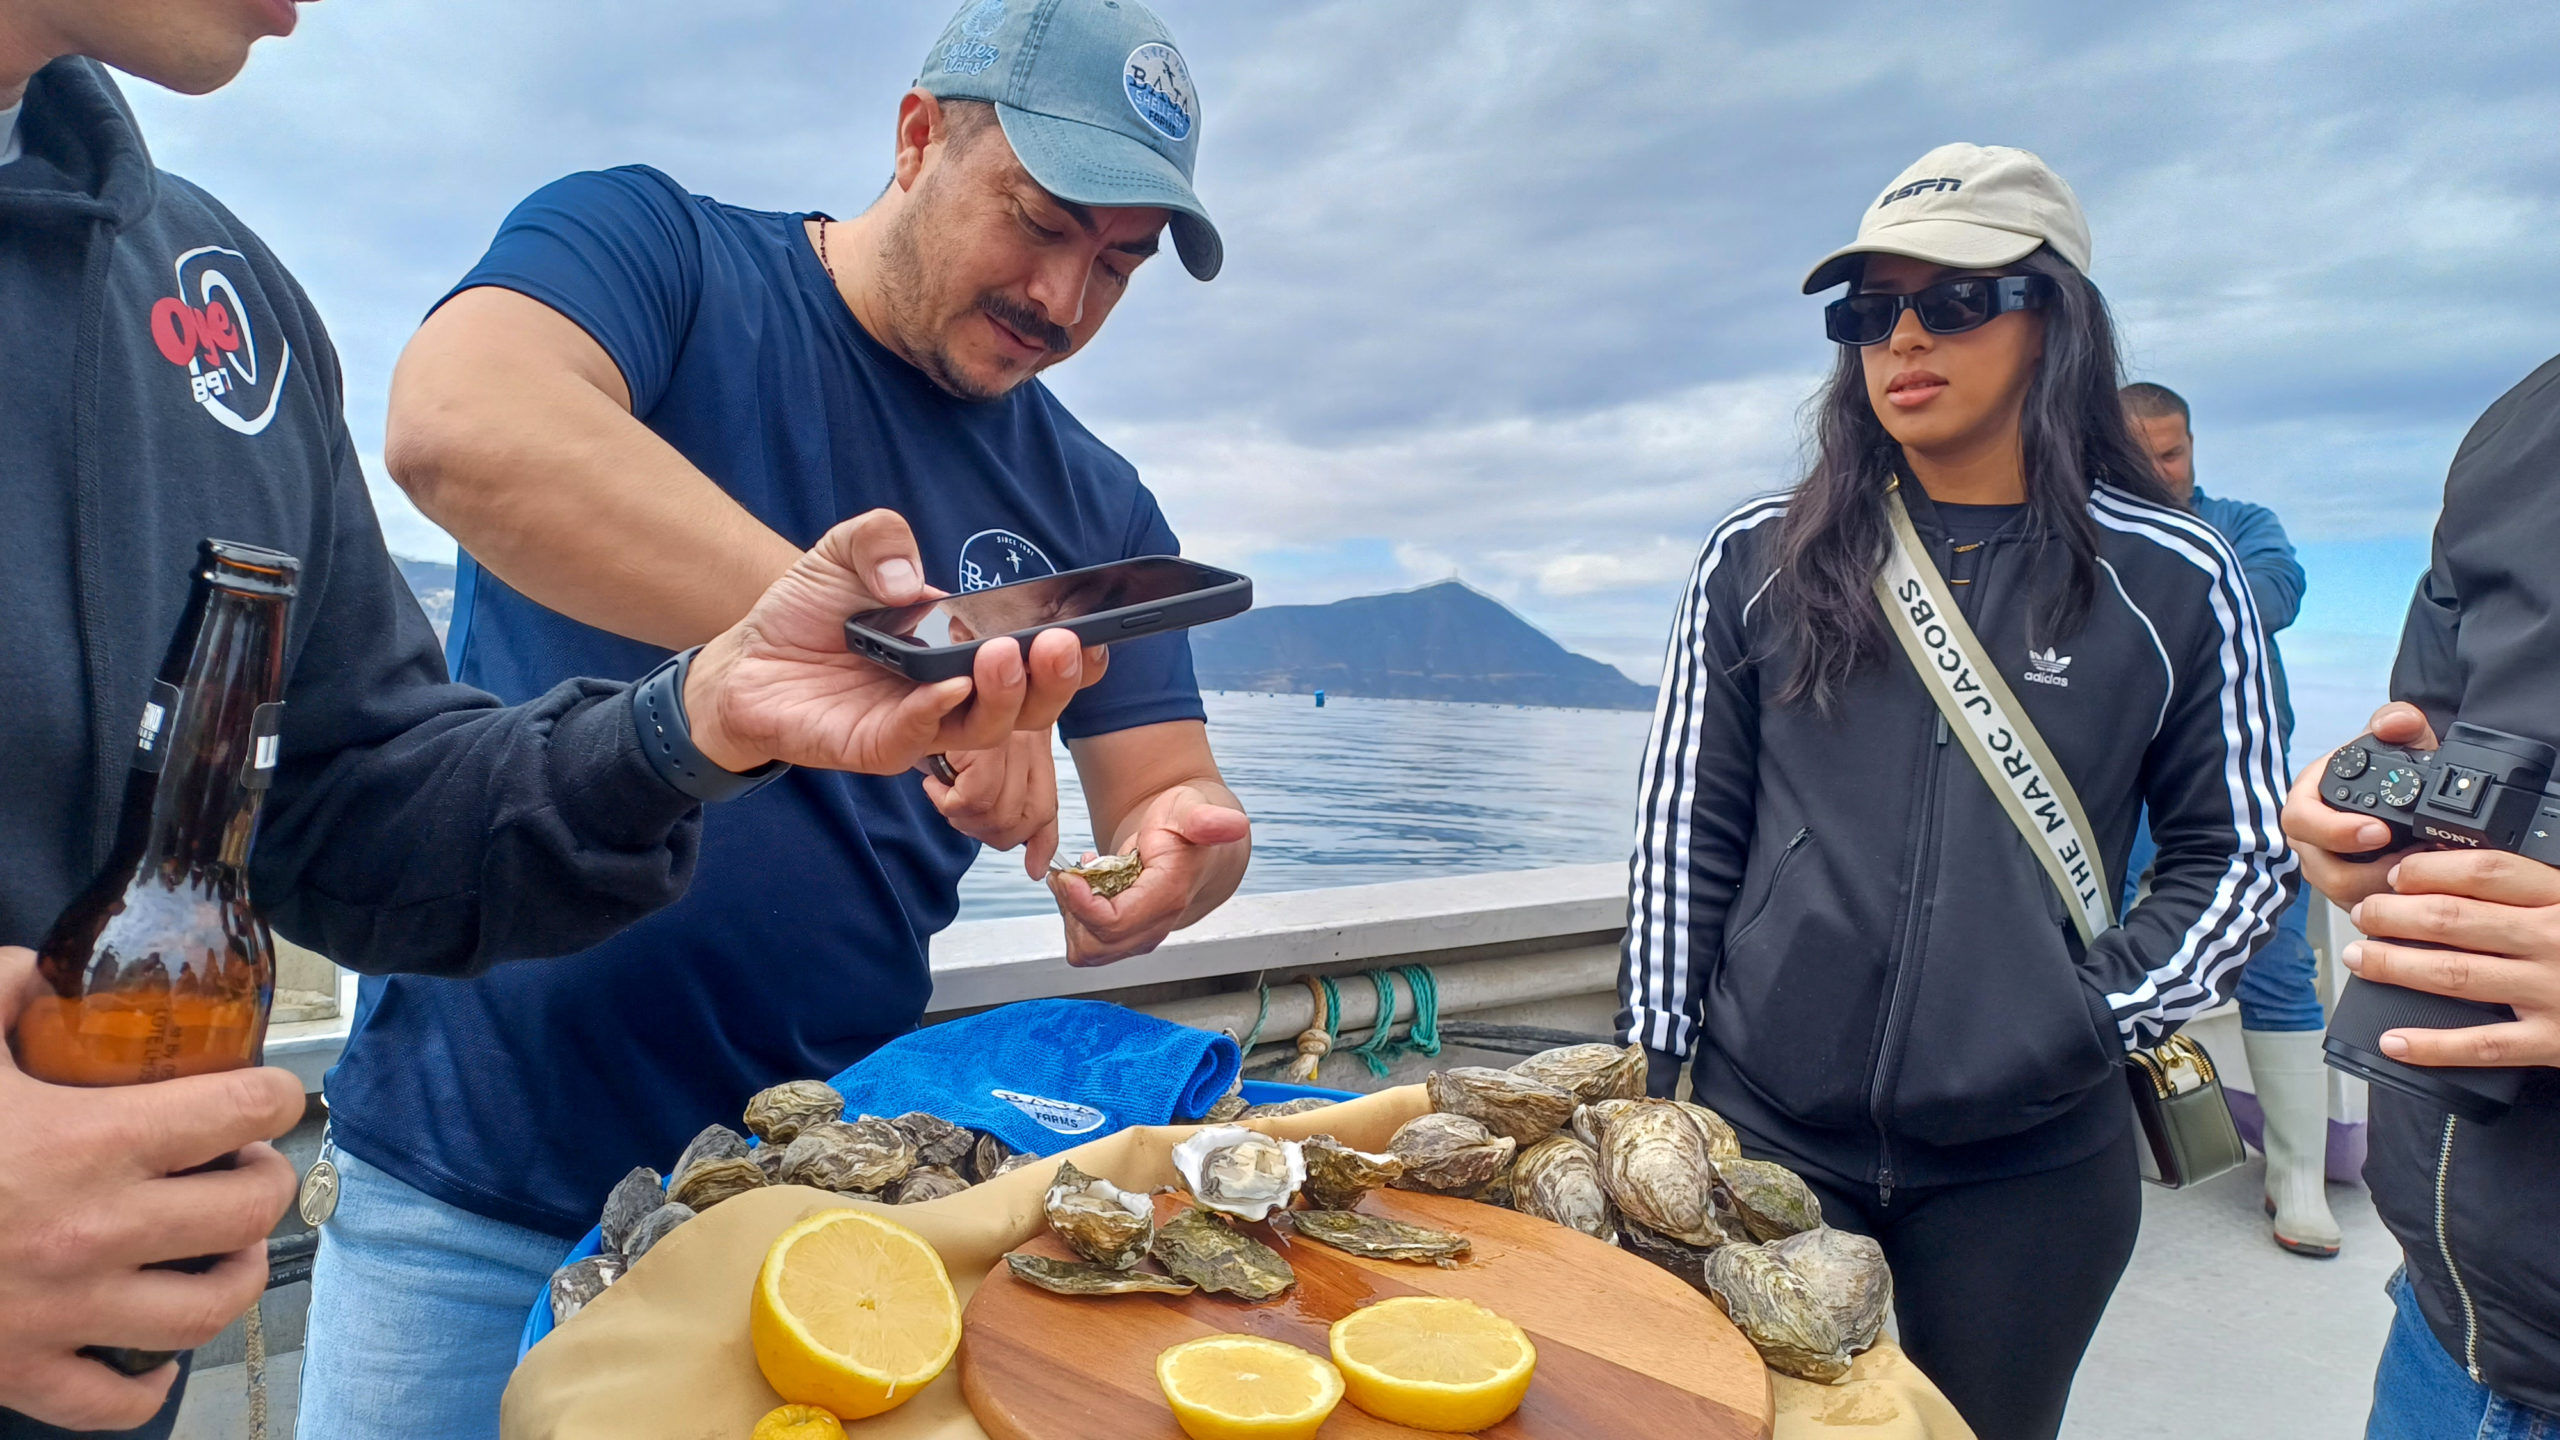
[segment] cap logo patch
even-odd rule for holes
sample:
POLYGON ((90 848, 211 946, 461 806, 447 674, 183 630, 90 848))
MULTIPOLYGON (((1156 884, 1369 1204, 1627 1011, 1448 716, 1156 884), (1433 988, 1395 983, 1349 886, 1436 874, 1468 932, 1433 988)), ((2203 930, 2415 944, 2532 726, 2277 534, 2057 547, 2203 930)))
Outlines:
POLYGON ((1134 109, 1151 128, 1179 143, 1192 133, 1196 112, 1196 99, 1184 60, 1174 48, 1159 42, 1149 42, 1132 51, 1123 70, 1124 87, 1134 109))
POLYGON ((960 33, 943 46, 943 70, 951 74, 980 74, 999 58, 999 49, 990 42, 1003 23, 1005 11, 1004 0, 981 0, 978 4, 962 15, 956 24, 960 33))
POLYGON ((1959 190, 1963 182, 1958 178, 1942 177, 1928 180, 1916 181, 1888 193, 1877 202, 1876 208, 1880 209, 1893 203, 1922 194, 1941 191, 1952 192, 1959 190))

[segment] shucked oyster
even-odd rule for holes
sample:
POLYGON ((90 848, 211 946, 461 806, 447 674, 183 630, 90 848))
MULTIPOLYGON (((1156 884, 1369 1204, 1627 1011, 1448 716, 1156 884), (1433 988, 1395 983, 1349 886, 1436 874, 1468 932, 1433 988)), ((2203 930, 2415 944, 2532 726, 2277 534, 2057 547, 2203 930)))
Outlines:
POLYGON ((698 1213, 737 1195, 766 1185, 766 1176, 754 1160, 745 1156, 700 1159, 673 1179, 667 1193, 668 1200, 688 1207, 698 1213))
POLYGON ((1728 1238, 1714 1221, 1712 1191, 1715 1174, 1703 1129, 1681 1106, 1665 1100, 1639 1101, 1607 1125, 1600 1153, 1600 1178, 1609 1195, 1627 1217, 1669 1237, 1691 1245, 1713 1246, 1728 1238))
POLYGON ((1124 855, 1107 855, 1073 866, 1062 865, 1052 861, 1049 871, 1052 875, 1069 875, 1082 878, 1096 896, 1109 899, 1128 889, 1142 874, 1144 865, 1135 849, 1124 855))
POLYGON ((1598 1154, 1609 1122, 1639 1104, 1640 1100, 1611 1098, 1584 1104, 1578 1107, 1571 1118, 1570 1133, 1598 1154))
POLYGON ((1197 1287, 1184 1279, 1132 1269, 1121 1269, 1080 1261, 1066 1261, 1025 1253, 1011 1253, 1004 1258, 1013 1274, 1026 1282, 1061 1295, 1167 1294, 1184 1295, 1195 1293, 1197 1287))
POLYGON ((1853 1354, 1873 1346, 1892 1302, 1892 1278, 1879 1244, 1872 1238, 1822 1226, 1778 1240, 1766 1247, 1802 1279, 1813 1295, 1829 1309, 1839 1329, 1843 1347, 1853 1354))
POLYGON ((969 1188, 969 1182, 955 1170, 946 1165, 919 1165, 894 1187, 889 1196, 891 1203, 901 1205, 922 1203, 956 1194, 969 1188))
POLYGON ((902 1132, 885 1120, 868 1118, 849 1124, 841 1121, 816 1123, 802 1130, 786 1151, 781 1169, 784 1183, 807 1185, 840 1193, 873 1193, 900 1182, 915 1166, 915 1147, 902 1132))
POLYGON ((1632 1044, 1622 1047, 1604 1044, 1579 1044, 1547 1050, 1513 1065, 1510 1072, 1568 1092, 1582 1105, 1609 1098, 1633 1099, 1643 1097, 1648 1064, 1642 1045, 1632 1044))
POLYGON ((1557 1135, 1541 1142, 1521 1154, 1512 1167, 1512 1208, 1604 1240, 1613 1240, 1616 1233, 1613 1208, 1600 1179, 1598 1155, 1572 1135, 1557 1135))
POLYGON ((1145 1195, 1122 1190, 1108 1180, 1086 1174, 1070 1162, 1061 1162, 1044 1203, 1049 1223, 1071 1250, 1088 1262, 1118 1270, 1130 1269, 1146 1254, 1154 1229, 1152 1205, 1145 1195))
POLYGON ((1176 1146, 1171 1158, 1186 1187, 1201 1205, 1252 1222, 1264 1220, 1272 1210, 1287 1205, 1304 1182, 1306 1173, 1302 1152, 1297 1142, 1279 1140, 1239 1127, 1212 1127, 1199 1131, 1176 1146))
POLYGON ((549 1296, 554 1325, 561 1324, 598 1296, 625 1273, 625 1261, 613 1254, 600 1254, 570 1263, 555 1272, 549 1285, 549 1296))
POLYGON ((907 1137, 915 1147, 917 1166, 950 1166, 956 1173, 963 1171, 978 1139, 974 1132, 925 1112, 915 1111, 895 1117, 888 1122, 907 1137))
POLYGON ((1404 1172, 1404 1163, 1392 1154, 1380 1155, 1354 1150, 1329 1135, 1317 1135, 1300 1143, 1307 1175, 1302 1191, 1311 1204, 1322 1209, 1351 1210, 1367 1192, 1393 1184, 1404 1172))
POLYGON ((1775 1163, 1737 1157, 1716 1161, 1716 1171, 1751 1238, 1766 1243, 1822 1226, 1823 1222, 1819 1202, 1805 1182, 1793 1172, 1775 1163))
POLYGON ((1266 1244, 1235 1231, 1206 1210, 1187 1206, 1181 1214, 1157 1227, 1150 1252, 1168 1272, 1209 1291, 1235 1294, 1249 1301, 1267 1300, 1295 1285, 1295 1275, 1285 1258, 1266 1244))
POLYGON ((643 1256, 670 1232, 697 1213, 684 1203, 670 1201, 652 1212, 638 1224, 622 1251, 626 1264, 635 1266, 643 1256))
POLYGON ((1553 1134, 1567 1123, 1577 1103, 1572 1094, 1534 1079, 1508 1071, 1469 1066, 1433 1072, 1426 1076, 1426 1091, 1434 1111, 1466 1116, 1480 1122, 1495 1134, 1509 1137, 1517 1146, 1529 1146, 1553 1134))
POLYGON ((1393 1184, 1402 1189, 1473 1196, 1508 1165, 1517 1147, 1512 1139, 1493 1135, 1481 1122, 1459 1115, 1432 1112, 1407 1122, 1391 1137, 1390 1150, 1403 1164, 1403 1173, 1393 1184))
POLYGON ((750 1098, 743 1115, 750 1132, 768 1145, 788 1145, 807 1125, 839 1119, 846 1105, 843 1096, 822 1081, 802 1080, 771 1087, 750 1098))
POLYGON ((1804 1280, 1772 1251, 1761 1245, 1738 1243, 1719 1247, 1707 1260, 1707 1289, 1772 1369, 1802 1379, 1827 1383, 1843 1377, 1850 1368, 1850 1357, 1832 1310, 1815 1296, 1804 1280))
POLYGON ((1292 1229, 1302 1237, 1355 1255, 1394 1260, 1428 1262, 1445 1266, 1468 1253, 1471 1247, 1465 1236, 1382 1217, 1339 1210, 1293 1211, 1289 1217, 1292 1229))
POLYGON ((607 1248, 618 1253, 624 1251, 632 1234, 649 1214, 666 1203, 664 1184, 657 1172, 646 1167, 636 1167, 614 1186, 604 1205, 599 1228, 607 1248))

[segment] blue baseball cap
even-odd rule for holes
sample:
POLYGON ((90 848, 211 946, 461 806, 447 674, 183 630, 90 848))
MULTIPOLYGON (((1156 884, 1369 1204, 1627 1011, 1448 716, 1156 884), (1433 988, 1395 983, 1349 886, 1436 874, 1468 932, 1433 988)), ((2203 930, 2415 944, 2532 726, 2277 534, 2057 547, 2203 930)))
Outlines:
POLYGON ((1189 69, 1163 22, 1139 0, 967 0, 930 51, 914 86, 939 98, 991 102, 1016 157, 1035 181, 1059 199, 1097 207, 1161 207, 1170 212, 1169 228, 1187 271, 1205 282, 1222 268, 1223 245, 1191 183, 1202 121, 1189 69))

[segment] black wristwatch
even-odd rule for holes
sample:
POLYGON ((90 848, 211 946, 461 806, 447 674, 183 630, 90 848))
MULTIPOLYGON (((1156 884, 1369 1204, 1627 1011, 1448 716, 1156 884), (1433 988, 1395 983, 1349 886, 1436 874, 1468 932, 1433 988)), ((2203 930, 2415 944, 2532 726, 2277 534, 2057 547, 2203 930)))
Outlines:
POLYGON ((699 750, 691 735, 682 700, 686 676, 698 645, 673 655, 632 686, 630 696, 641 746, 653 770, 675 790, 706 803, 731 799, 752 792, 778 777, 790 767, 781 760, 772 760, 748 772, 734 772, 716 765, 699 750))

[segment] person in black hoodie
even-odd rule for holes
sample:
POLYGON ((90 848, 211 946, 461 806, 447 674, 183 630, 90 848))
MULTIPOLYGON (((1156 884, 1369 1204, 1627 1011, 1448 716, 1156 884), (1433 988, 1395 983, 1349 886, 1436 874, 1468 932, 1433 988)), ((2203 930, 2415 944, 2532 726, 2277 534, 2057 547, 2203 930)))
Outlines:
MULTIPOLYGON (((302 584, 289 621, 281 760, 250 861, 252 895, 278 930, 358 970, 471 975, 503 960, 576 952, 675 900, 691 878, 703 801, 742 792, 789 762, 897 774, 933 751, 981 749, 1052 721, 1097 663, 1062 632, 982 650, 975 677, 921 688, 844 653, 840 622, 858 609, 916 598, 922 574, 905 522, 877 511, 832 529, 735 627, 634 685, 573 679, 516 708, 449 681, 435 636, 386 554, 347 429, 337 360, 310 302, 256 236, 205 192, 156 168, 102 61, 191 94, 227 83, 256 39, 293 28, 291 0, 0 0, 0 474, 0 565, 10 577, 0 636, 0 1026, 7 1026, 33 977, 28 949, 108 854, 136 717, 186 597, 196 542, 213 535, 298 555, 302 584)), ((0 1438, 173 1421, 177 1365, 129 1379, 75 1353, 86 1344, 177 1350, 209 1339, 264 1288, 264 1239, 293 1190, 291 1167, 265 1143, 301 1116, 300 1084, 279 1070, 254 1070, 95 1093, 38 1084, 0 1060, 0 1109, 28 1160, 0 1171, 0 1438), (152 1261, 225 1255, 204 1275, 145 1269, 152 1261), (171 1174, 236 1149, 242 1163, 226 1174, 171 1174)))
POLYGON ((2077 199, 2044 162, 2021 150, 1952 145, 1930 152, 1881 193, 1850 244, 1818 265, 1804 287, 1853 286, 1826 314, 1839 359, 1817 407, 1818 457, 1792 494, 1742 506, 1710 535, 1676 620, 1639 801, 1621 982, 1623 1033, 1651 1053, 1650 1091, 1669 1096, 1687 1063, 1695 1098, 1733 1123, 1746 1153, 1788 1165, 1813 1186, 1828 1224, 1876 1237, 1894 1272, 1900 1343, 1984 1440, 2055 1436, 2078 1362, 2131 1253, 2140 1216, 2139 1171, 2122 1061, 2230 995, 2248 956, 2271 935, 2295 866, 2277 824, 2282 785, 2270 669, 2244 570, 2220 536, 2173 501, 2131 435, 2118 400, 2119 363, 2077 199), (1886 557, 1892 493, 1901 497, 1919 544, 2081 800, 2105 895, 2119 894, 2139 811, 2148 803, 2160 849, 2149 897, 2090 941, 1891 634, 1875 588, 1886 557))
MULTIPOLYGON (((2494 1124, 2474 1124, 2390 1087, 2371 1089, 2369 1149, 2363 1174, 2379 1214, 2403 1247, 2404 1266, 2387 1285, 2398 1314, 2377 1373, 2370 1440, 2513 1440, 2560 1435, 2560 870, 2499 851, 2401 851, 2357 862, 2389 841, 2376 819, 2330 809, 2317 793, 2323 765, 2307 765, 2283 813, 2311 883, 2348 910, 2362 936, 2342 949, 2341 962, 2370 980, 2511 1006, 2516 1020, 2456 1031, 2392 1030, 2380 1042, 2391 1057, 2422 1066, 2535 1066, 2516 1107, 2494 1124)), ((2553 358, 2492 405, 2465 438, 2450 467, 2430 565, 2411 603, 2390 685, 2395 700, 2374 716, 2369 730, 2388 742, 2427 748, 2456 719, 2560 743, 2560 573, 2552 565, 2560 527, 2560 358, 2553 358)))

